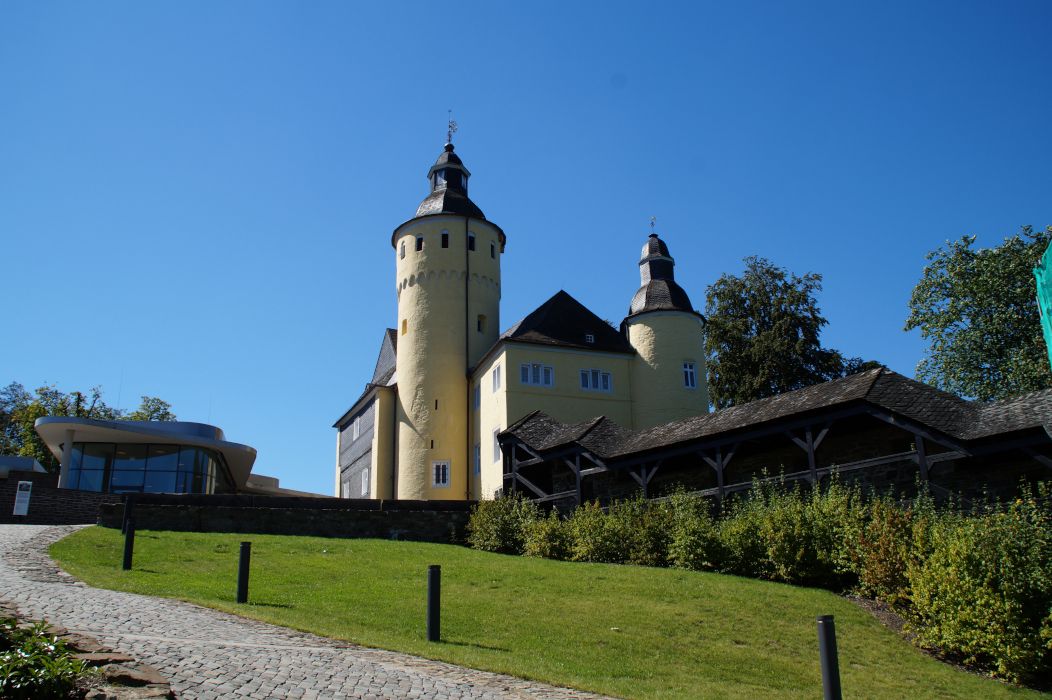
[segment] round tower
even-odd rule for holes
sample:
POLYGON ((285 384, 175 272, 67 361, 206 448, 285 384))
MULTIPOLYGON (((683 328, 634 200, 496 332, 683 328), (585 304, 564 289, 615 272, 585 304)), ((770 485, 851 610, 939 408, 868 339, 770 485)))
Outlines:
POLYGON ((628 315, 621 324, 637 354, 632 366, 632 394, 633 428, 641 429, 708 412, 709 401, 706 378, 704 346, 704 318, 692 306, 687 294, 674 280, 674 263, 666 244, 653 232, 643 246, 639 264, 641 283, 631 302, 628 315))
POLYGON ((482 211, 467 197, 470 173, 449 143, 428 173, 430 192, 420 205, 415 217, 396 228, 391 237, 396 259, 396 285, 398 300, 396 359, 397 402, 396 411, 396 499, 464 499, 469 497, 470 419, 469 370, 495 342, 499 333, 500 263, 506 240, 501 228, 486 220, 482 211))

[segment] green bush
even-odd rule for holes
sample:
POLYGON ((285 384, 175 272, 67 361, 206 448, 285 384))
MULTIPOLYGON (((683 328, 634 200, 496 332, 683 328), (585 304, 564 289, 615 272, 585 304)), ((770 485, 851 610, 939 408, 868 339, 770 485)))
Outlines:
POLYGON ((556 512, 552 510, 547 517, 534 520, 526 525, 524 536, 525 541, 524 554, 529 556, 561 560, 569 559, 571 555, 572 539, 568 523, 559 516, 556 512))
POLYGON ((754 488, 749 492, 734 498, 725 504, 724 511, 718 523, 717 530, 720 550, 723 556, 719 571, 756 578, 770 578, 770 566, 762 533, 767 515, 765 487, 761 484, 754 484, 754 488))
POLYGON ((671 520, 669 511, 661 505, 651 503, 639 495, 632 499, 618 502, 610 507, 608 516, 612 528, 622 545, 621 560, 627 563, 648 566, 663 567, 668 565, 671 530, 671 520))
POLYGON ((724 558, 720 543, 716 524, 711 516, 708 503, 702 498, 691 496, 681 490, 672 494, 664 504, 670 518, 669 563, 678 568, 694 570, 711 570, 720 568, 724 558))
POLYGON ((913 559, 914 527, 916 522, 919 533, 923 525, 917 517, 913 508, 902 508, 888 497, 878 497, 871 500, 866 507, 866 518, 854 535, 851 545, 852 568, 857 573, 859 592, 863 595, 881 600, 897 607, 905 606, 911 598, 907 574, 909 565, 913 559))
POLYGON ((1049 642, 1052 637, 1052 513, 1044 490, 1040 501, 1028 494, 1005 507, 983 516, 943 515, 934 520, 929 534, 931 554, 908 567, 916 631, 922 644, 960 655, 965 663, 992 671, 996 675, 1015 681, 1049 680, 1052 652, 1049 642))
POLYGON ((472 509, 467 527, 467 542, 472 548, 485 551, 514 554, 522 554, 525 543, 524 539, 527 526, 541 517, 539 508, 530 501, 517 497, 503 497, 498 499, 481 501, 472 509))
POLYGON ((47 633, 42 622, 29 629, 19 629, 16 620, 8 618, 0 620, 0 698, 7 700, 44 700, 68 698, 73 696, 78 678, 91 672, 83 662, 73 658, 62 641, 47 633))
POLYGON ((571 558, 575 561, 621 563, 625 561, 627 552, 616 524, 602 509, 596 500, 582 505, 575 510, 567 523, 571 537, 571 558))

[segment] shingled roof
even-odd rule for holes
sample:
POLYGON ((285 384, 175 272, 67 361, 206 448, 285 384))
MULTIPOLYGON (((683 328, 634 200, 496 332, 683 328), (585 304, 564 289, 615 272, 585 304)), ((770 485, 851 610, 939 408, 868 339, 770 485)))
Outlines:
POLYGON ((508 428, 504 433, 513 435, 535 450, 547 450, 576 443, 602 458, 617 458, 681 443, 711 439, 786 419, 850 404, 866 403, 915 422, 954 439, 968 441, 1022 430, 1052 426, 1052 390, 1040 391, 1018 398, 987 404, 968 401, 913 380, 886 369, 880 368, 737 406, 639 431, 630 431, 604 418, 573 425, 565 425, 542 413, 534 413, 508 428))
POLYGON ((565 291, 560 290, 535 310, 503 333, 497 341, 504 340, 631 354, 635 351, 624 336, 585 307, 565 291), (594 337, 594 342, 587 342, 586 334, 594 337))

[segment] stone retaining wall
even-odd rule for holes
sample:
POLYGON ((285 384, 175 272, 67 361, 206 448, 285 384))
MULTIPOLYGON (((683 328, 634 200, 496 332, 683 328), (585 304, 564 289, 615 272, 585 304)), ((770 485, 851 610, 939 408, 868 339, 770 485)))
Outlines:
POLYGON ((119 503, 122 497, 118 495, 56 488, 57 476, 35 472, 11 471, 7 479, 0 479, 0 524, 68 525, 96 523, 100 505, 107 503, 119 503), (33 481, 28 513, 24 516, 12 515, 18 481, 33 481))
MULTIPOLYGON (((294 535, 350 538, 363 537, 449 543, 463 543, 471 503, 461 502, 375 501, 354 502, 342 499, 326 499, 326 508, 309 502, 321 499, 297 499, 275 498, 273 503, 266 502, 269 497, 216 497, 217 501, 232 498, 256 498, 254 505, 223 505, 204 502, 206 497, 185 498, 189 503, 173 502, 181 497, 173 497, 166 503, 135 501, 132 511, 137 529, 294 535), (289 501, 305 501, 298 504, 289 501)), ((124 504, 111 503, 100 506, 98 523, 103 526, 121 528, 124 514, 124 504)))

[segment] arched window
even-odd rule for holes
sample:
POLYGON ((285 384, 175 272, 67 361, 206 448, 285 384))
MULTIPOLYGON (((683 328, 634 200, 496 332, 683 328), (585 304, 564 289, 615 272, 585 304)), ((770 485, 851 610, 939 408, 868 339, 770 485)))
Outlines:
POLYGON ((468 251, 475 251, 476 249, 475 234, 472 232, 468 232, 468 251))
POLYGON ((420 251, 423 249, 424 241, 423 237, 418 236, 416 239, 416 251, 420 251))
POLYGON ((405 258, 406 252, 405 242, 404 241, 401 243, 400 250, 400 258, 403 259, 405 258))

